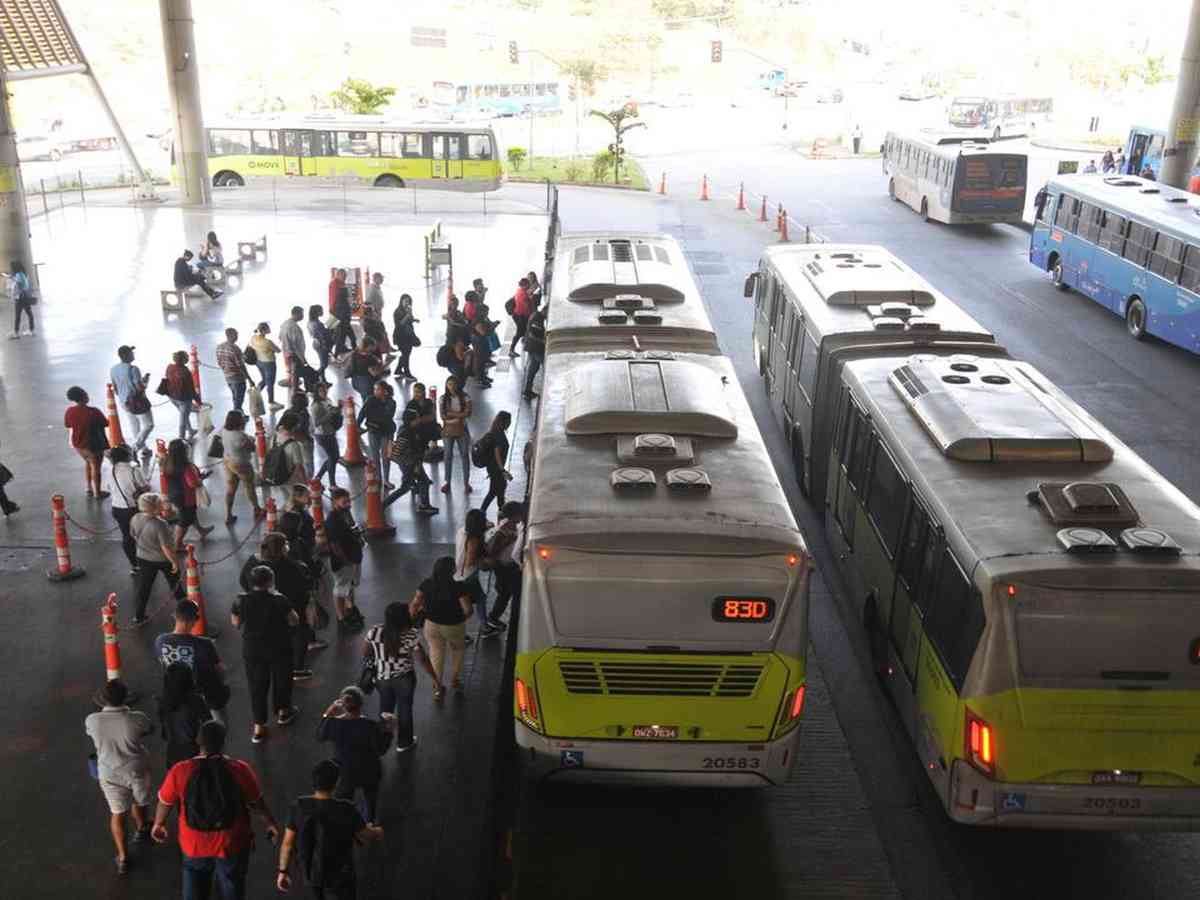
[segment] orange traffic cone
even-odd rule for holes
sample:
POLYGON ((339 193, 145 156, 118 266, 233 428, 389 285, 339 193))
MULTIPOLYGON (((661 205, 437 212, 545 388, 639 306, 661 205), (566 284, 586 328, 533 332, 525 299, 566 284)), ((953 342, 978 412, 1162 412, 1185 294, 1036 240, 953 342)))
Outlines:
POLYGON ((57 494, 52 497, 52 519, 54 531, 57 562, 56 568, 47 571, 47 577, 54 582, 60 582, 74 580, 84 576, 86 571, 81 567, 74 567, 71 561, 69 543, 66 527, 65 499, 62 495, 57 494))
MULTIPOLYGON (((109 593, 101 608, 102 630, 106 675, 106 681, 122 679, 122 671, 118 630, 116 619, 118 605, 116 593, 109 593)), ((101 688, 94 693, 93 700, 97 706, 103 707, 108 704, 101 688)), ((140 699, 140 693, 128 688, 126 702, 133 703, 140 699)))
POLYGON ((710 199, 708 189, 707 175, 706 174, 702 176, 702 187, 699 199, 702 201, 707 201, 710 199))
POLYGON ((737 200, 736 209, 740 211, 746 209, 744 198, 744 183, 739 184, 739 192, 737 200))
POLYGON ((315 549, 318 556, 329 556, 330 550, 325 525, 325 517, 323 505, 323 485, 319 480, 313 479, 309 484, 313 499, 311 507, 311 513, 313 518, 315 535, 315 549))
POLYGON ((372 460, 366 463, 366 523, 363 531, 367 538, 389 537, 395 535, 396 529, 385 522, 382 503, 380 476, 372 460))
POLYGON ((265 502, 266 515, 265 520, 265 532, 269 533, 277 531, 278 519, 276 502, 273 497, 268 496, 265 502))
POLYGON ((218 632, 215 628, 211 629, 207 622, 205 601, 200 586, 199 565, 195 555, 195 548, 193 544, 187 544, 186 549, 187 556, 186 563, 186 597, 197 605, 199 612, 198 618, 192 629, 192 634, 201 636, 216 637, 218 632))
POLYGON ((125 441, 122 431, 119 417, 116 407, 116 399, 113 385, 109 382, 106 386, 106 398, 109 442, 112 447, 124 445, 125 441))
POLYGON ((356 419, 354 397, 346 397, 344 404, 344 417, 346 433, 346 448, 341 458, 341 462, 347 466, 361 466, 367 461, 362 449, 360 433, 356 419))
POLYGON ((788 219, 786 210, 781 210, 781 225, 780 242, 785 243, 789 242, 788 227, 788 219))
POLYGON ((167 445, 163 439, 156 439, 156 459, 160 475, 160 493, 165 502, 168 494, 168 482, 164 467, 167 451, 167 445))
POLYGON ((200 366, 198 356, 198 350, 197 346, 193 344, 190 349, 190 366, 195 393, 195 398, 197 405, 202 401, 200 366))
POLYGON ((661 177, 658 192, 661 196, 666 194, 666 178, 665 171, 663 171, 661 177))
POLYGON ((262 417, 255 416, 255 432, 256 454, 259 464, 260 473, 265 461, 267 450, 265 428, 262 417))
POLYGON ((761 209, 758 221, 766 223, 768 221, 767 214, 767 198, 764 194, 762 201, 761 209))

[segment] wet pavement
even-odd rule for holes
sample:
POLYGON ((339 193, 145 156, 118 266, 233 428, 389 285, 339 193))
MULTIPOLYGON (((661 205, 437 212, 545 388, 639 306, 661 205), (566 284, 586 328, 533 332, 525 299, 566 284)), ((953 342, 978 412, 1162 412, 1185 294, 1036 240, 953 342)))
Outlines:
MULTIPOLYGON (((42 286, 36 337, 0 342, 0 459, 16 474, 8 493, 23 511, 0 522, 0 605, 11 617, 0 644, 8 676, 0 710, 13 725, 0 743, 0 792, 11 800, 0 814, 5 880, 20 898, 99 897, 156 898, 179 895, 179 862, 175 845, 138 849, 129 876, 116 877, 105 803, 84 765, 91 748, 82 725, 105 674, 99 607, 110 590, 119 594, 123 676, 143 696, 138 708, 151 712, 161 676, 150 651, 156 634, 170 629, 170 597, 160 582, 151 601, 151 625, 131 631, 132 584, 107 504, 85 498, 81 462, 67 444, 62 422, 67 387, 80 384, 103 411, 105 382, 119 344, 137 346, 137 363, 156 386, 172 352, 195 345, 208 364, 226 326, 238 327, 244 342, 260 320, 277 330, 292 305, 325 304, 330 265, 358 266, 385 273, 386 323, 401 291, 413 295, 423 346, 413 353, 412 371, 440 388, 446 374, 434 361, 447 283, 424 281, 423 236, 438 219, 453 246, 459 294, 478 275, 493 288, 492 305, 500 308, 520 275, 539 266, 545 234, 544 188, 511 187, 487 214, 462 208, 460 196, 422 195, 428 215, 373 191, 330 213, 323 193, 280 213, 215 205, 210 213, 160 206, 66 207, 32 223, 42 286), (267 257, 247 271, 240 286, 215 302, 197 294, 181 315, 162 312, 158 291, 170 287, 172 262, 185 246, 195 248, 208 230, 216 230, 230 256, 239 241, 267 235, 267 257), (44 575, 55 559, 49 502, 53 492, 65 495, 73 561, 88 573, 79 581, 52 585, 44 575)), ((489 867, 494 744, 505 639, 480 640, 467 649, 463 694, 435 707, 427 678, 421 673, 415 708, 418 748, 411 755, 386 757, 380 814, 387 840, 359 857, 365 898, 480 896, 489 867)), ((262 534, 240 495, 237 524, 226 528, 217 509, 200 512, 217 529, 197 547, 204 596, 231 685, 229 752, 254 764, 274 813, 283 818, 293 797, 308 792, 310 766, 328 754, 313 738, 321 710, 358 674, 362 640, 322 633, 333 645, 310 658, 316 677, 295 687, 300 719, 253 746, 239 635, 228 622, 238 572, 262 534)), ((453 535, 469 506, 457 477, 452 495, 434 494, 440 515, 416 517, 405 500, 386 511, 397 535, 368 545, 358 601, 369 623, 379 622, 387 602, 408 599, 437 557, 453 550, 453 535)), ((514 411, 513 448, 521 452, 532 410, 519 399, 522 360, 500 363, 494 389, 476 394, 471 428, 480 434, 501 407, 514 411)), ((250 897, 272 896, 276 858, 261 835, 251 864, 250 897)), ((220 371, 204 367, 201 386, 218 425, 231 404, 220 371)), ((156 437, 173 438, 179 420, 170 406, 155 409, 156 437)), ((219 466, 208 484, 218 504, 223 491, 219 466)), ((161 741, 152 741, 157 781, 163 771, 161 741)), ((340 378, 332 392, 344 398, 353 392, 340 378)), ((519 464, 510 497, 523 494, 519 464)), ((361 469, 350 478, 356 496, 363 488, 361 469)), ((476 470, 475 504, 487 488, 476 470)), ((407 386, 396 393, 401 407, 410 394, 407 386)), ((440 485, 441 464, 429 469, 440 485)), ((354 514, 364 521, 361 497, 354 514)))

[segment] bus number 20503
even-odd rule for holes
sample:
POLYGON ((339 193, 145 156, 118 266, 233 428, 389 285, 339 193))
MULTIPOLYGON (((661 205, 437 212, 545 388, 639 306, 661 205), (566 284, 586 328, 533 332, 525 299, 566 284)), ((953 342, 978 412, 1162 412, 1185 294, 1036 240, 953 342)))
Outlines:
POLYGON ((703 757, 702 762, 702 769, 759 769, 762 761, 757 757, 703 757))

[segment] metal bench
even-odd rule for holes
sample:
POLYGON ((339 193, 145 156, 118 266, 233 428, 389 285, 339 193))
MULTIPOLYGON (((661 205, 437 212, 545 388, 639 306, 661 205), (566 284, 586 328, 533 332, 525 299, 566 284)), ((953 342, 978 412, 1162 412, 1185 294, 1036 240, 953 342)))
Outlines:
POLYGON ((185 310, 186 306, 186 289, 172 288, 174 289, 160 291, 160 299, 163 310, 170 312, 181 312, 185 310))
POLYGON ((257 262, 259 253, 265 260, 267 252, 267 237, 265 234, 254 240, 238 242, 238 256, 240 261, 247 262, 257 262))

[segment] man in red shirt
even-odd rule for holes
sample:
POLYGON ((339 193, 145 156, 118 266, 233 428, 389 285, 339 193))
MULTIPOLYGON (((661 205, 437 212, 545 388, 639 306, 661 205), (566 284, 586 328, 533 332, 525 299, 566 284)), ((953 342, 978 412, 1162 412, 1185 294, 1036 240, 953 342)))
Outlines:
POLYGON ((101 489, 101 472, 102 454, 109 446, 106 434, 107 418, 100 410, 89 405, 89 397, 82 387, 72 386, 67 392, 66 397, 73 404, 64 413, 64 426, 70 433, 70 444, 85 462, 85 476, 88 497, 106 498, 110 493, 101 489))
POLYGON ((518 287, 513 296, 513 309, 511 315, 515 325, 515 329, 508 355, 514 357, 519 355, 516 351, 516 343, 524 337, 532 310, 529 295, 530 283, 527 278, 520 278, 518 287))
POLYGON ((156 843, 165 843, 168 839, 166 820, 172 808, 179 806, 179 843, 183 858, 183 900, 205 900, 210 896, 215 875, 219 894, 226 900, 245 900, 247 870, 253 838, 249 811, 254 810, 266 820, 266 834, 273 844, 278 840, 279 826, 267 806, 256 776, 249 763, 222 755, 226 734, 226 727, 213 719, 202 725, 198 736, 199 756, 178 763, 170 769, 160 789, 152 836, 156 843), (189 815, 187 803, 192 778, 210 778, 218 785, 225 776, 226 771, 237 789, 237 813, 228 827, 216 831, 192 827, 201 823, 198 810, 189 815), (223 771, 205 771, 205 767, 222 767, 223 771))
POLYGON ((347 270, 341 268, 336 270, 328 286, 328 310, 330 314, 334 314, 339 289, 345 287, 345 283, 348 275, 347 270))

